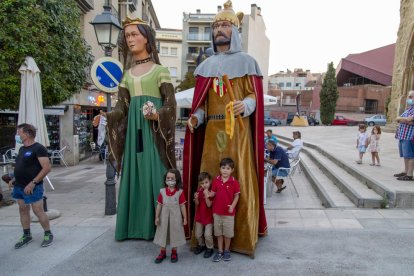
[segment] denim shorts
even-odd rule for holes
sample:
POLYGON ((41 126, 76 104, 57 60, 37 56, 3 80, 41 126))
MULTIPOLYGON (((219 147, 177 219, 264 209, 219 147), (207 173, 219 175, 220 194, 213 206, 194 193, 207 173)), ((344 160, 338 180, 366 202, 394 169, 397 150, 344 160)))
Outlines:
POLYGON ((25 204, 31 204, 36 202, 42 199, 43 197, 44 191, 43 184, 37 184, 33 190, 33 194, 25 194, 24 189, 23 187, 19 186, 14 186, 12 193, 13 198, 17 200, 21 199, 22 201, 23 199, 25 204))
POLYGON ((272 176, 277 177, 275 176, 281 177, 285 177, 287 176, 289 171, 284 169, 282 170, 277 169, 279 168, 273 168, 272 171, 272 176))
POLYGON ((366 151, 366 147, 364 145, 360 145, 358 148, 359 152, 361 153, 365 153, 366 151))
POLYGON ((399 140, 399 151, 400 157, 407 158, 414 158, 414 142, 411 140, 399 140))

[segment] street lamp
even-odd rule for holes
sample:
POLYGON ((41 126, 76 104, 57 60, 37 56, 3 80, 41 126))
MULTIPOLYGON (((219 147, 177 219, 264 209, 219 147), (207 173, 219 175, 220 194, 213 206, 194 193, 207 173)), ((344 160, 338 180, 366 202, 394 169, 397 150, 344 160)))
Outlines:
POLYGON ((103 13, 96 16, 92 22, 89 23, 93 25, 98 42, 98 44, 102 47, 105 52, 105 56, 111 56, 113 50, 117 45, 118 36, 121 29, 122 29, 118 19, 112 14, 111 10, 111 6, 107 3, 103 6, 104 10, 103 13))
MULTIPOLYGON (((111 7, 107 0, 103 6, 104 10, 102 14, 96 16, 92 22, 89 23, 93 25, 98 42, 101 46, 105 52, 105 56, 112 56, 112 51, 117 45, 118 36, 121 29, 122 29, 118 19, 113 15, 111 11, 111 7)), ((105 185, 106 189, 105 206, 105 215, 114 215, 116 212, 116 192, 115 188, 116 180, 115 182, 116 168, 115 170, 116 163, 111 161, 108 156, 106 171, 106 178, 105 185)), ((111 93, 107 93, 107 112, 111 111, 111 93)))

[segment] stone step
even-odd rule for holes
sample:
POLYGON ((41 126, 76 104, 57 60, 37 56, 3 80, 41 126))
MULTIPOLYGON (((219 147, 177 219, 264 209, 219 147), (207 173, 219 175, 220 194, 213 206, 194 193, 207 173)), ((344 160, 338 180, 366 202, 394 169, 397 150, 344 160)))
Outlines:
MULTIPOLYGON (((357 177, 344 168, 350 168, 338 160, 337 160, 317 146, 306 143, 301 153, 302 166, 309 178, 309 180, 323 203, 327 207, 351 207, 349 202, 344 201, 343 197, 345 196, 356 206, 360 208, 380 208, 384 204, 389 203, 381 196, 363 181, 357 177)), ((280 143, 286 145, 290 143, 292 139, 282 136, 278 136, 280 143)))
POLYGON ((301 164, 303 171, 307 177, 307 179, 311 184, 313 188, 319 197, 323 205, 327 208, 346 208, 355 207, 355 204, 342 192, 332 182, 326 175, 310 158, 305 152, 302 152, 300 157, 301 159, 301 164))
POLYGON ((345 170, 343 168, 315 149, 309 148, 304 148, 303 151, 305 153, 310 157, 311 161, 315 163, 325 174, 338 188, 340 190, 359 208, 380 208, 383 201, 383 197, 378 194, 365 184, 345 170))

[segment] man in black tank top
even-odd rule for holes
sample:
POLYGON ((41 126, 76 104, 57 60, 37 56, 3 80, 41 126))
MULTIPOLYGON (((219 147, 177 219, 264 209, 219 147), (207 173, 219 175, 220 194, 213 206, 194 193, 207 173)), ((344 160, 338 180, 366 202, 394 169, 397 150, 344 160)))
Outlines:
POLYGON ((13 186, 12 196, 18 201, 21 222, 23 229, 23 235, 15 245, 16 250, 20 248, 32 241, 32 236, 30 232, 30 206, 37 217, 45 232, 41 247, 48 247, 53 241, 53 236, 50 230, 50 226, 48 217, 43 209, 43 203, 42 199, 44 190, 43 185, 43 179, 51 170, 47 149, 39 143, 35 142, 36 128, 32 125, 23 123, 17 127, 16 142, 22 144, 16 159, 14 174, 14 178, 9 182, 9 186, 13 186))

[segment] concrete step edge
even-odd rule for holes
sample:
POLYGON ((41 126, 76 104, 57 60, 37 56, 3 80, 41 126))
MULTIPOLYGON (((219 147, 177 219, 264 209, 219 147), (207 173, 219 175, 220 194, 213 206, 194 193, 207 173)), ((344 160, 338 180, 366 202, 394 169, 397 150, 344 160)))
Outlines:
MULTIPOLYGON (((396 197, 396 193, 383 186, 383 185, 365 174, 361 173, 335 157, 315 144, 305 142, 302 151, 307 153, 318 166, 321 170, 322 166, 327 174, 338 188, 346 194, 356 206, 370 208, 380 208, 383 203, 384 199, 382 195, 386 196, 387 203, 391 207, 395 207, 396 197), (365 198, 358 193, 330 169, 325 168, 310 152, 306 150, 306 147, 316 150, 324 156, 332 161, 342 169, 359 180, 362 184, 367 186, 377 193, 381 199, 365 198)), ((289 144, 285 141, 293 142, 293 139, 279 135, 277 135, 281 144, 289 144)))
POLYGON ((310 156, 310 157, 318 166, 339 189, 346 194, 357 207, 380 208, 383 198, 374 191, 370 190, 365 184, 361 182, 357 179, 357 188, 355 185, 351 185, 340 175, 335 170, 340 169, 337 164, 333 164, 339 168, 334 168, 329 164, 324 163, 323 158, 327 158, 321 154, 322 158, 316 155, 309 151, 309 149, 303 149, 304 152, 310 156), (358 188, 363 189, 367 189, 371 195, 363 195, 357 190, 358 188))
POLYGON ((321 201, 323 206, 327 208, 336 208, 338 207, 327 191, 325 189, 320 183, 317 178, 307 164, 301 160, 300 165, 308 180, 311 185, 321 201))

